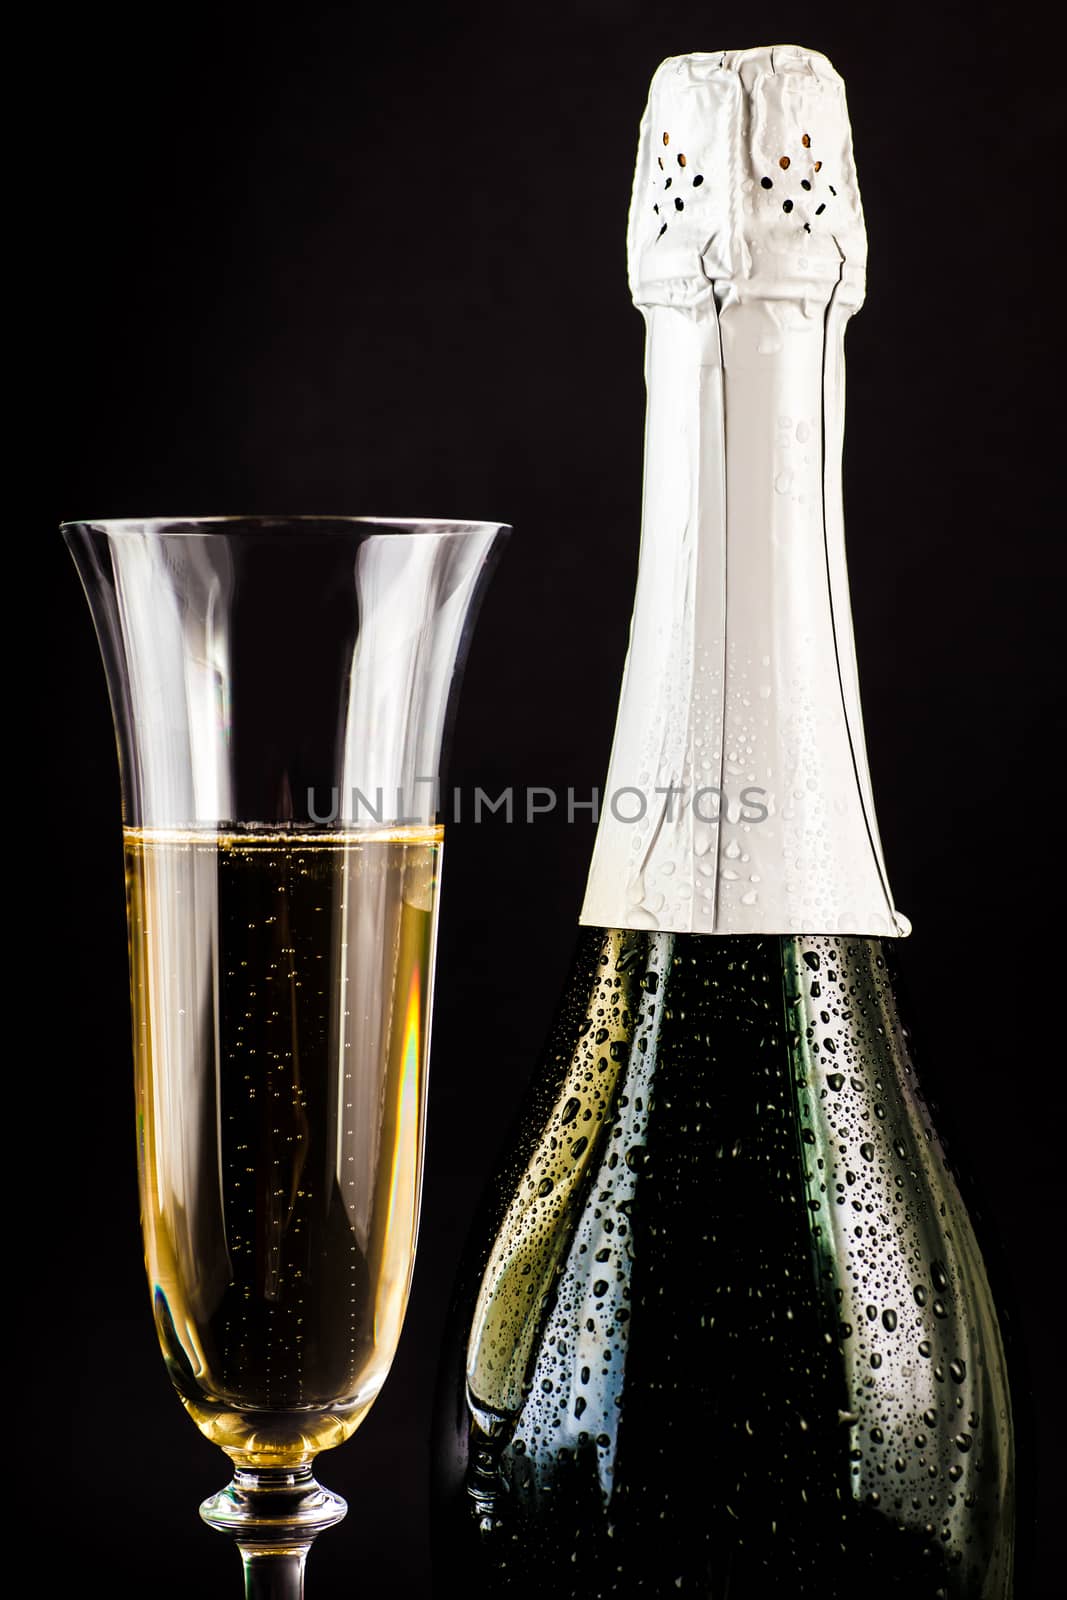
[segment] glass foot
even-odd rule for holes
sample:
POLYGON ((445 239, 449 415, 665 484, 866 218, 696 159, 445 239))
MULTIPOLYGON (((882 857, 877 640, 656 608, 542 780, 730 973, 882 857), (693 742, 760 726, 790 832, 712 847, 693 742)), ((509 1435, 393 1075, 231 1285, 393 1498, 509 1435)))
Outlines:
POLYGON ((308 1551, 317 1534, 341 1521, 348 1511, 345 1500, 317 1483, 310 1466, 294 1468, 236 1469, 232 1483, 200 1505, 200 1515, 209 1526, 235 1539, 244 1563, 246 1600, 302 1600, 304 1568, 308 1551))

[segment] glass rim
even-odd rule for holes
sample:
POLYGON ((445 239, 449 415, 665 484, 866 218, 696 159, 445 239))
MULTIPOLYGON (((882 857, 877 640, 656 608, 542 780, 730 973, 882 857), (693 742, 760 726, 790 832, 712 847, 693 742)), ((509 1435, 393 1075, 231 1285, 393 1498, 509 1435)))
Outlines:
POLYGON ((511 525, 503 522, 447 518, 397 517, 340 514, 234 515, 102 518, 64 520, 58 527, 61 534, 92 531, 110 536, 132 533, 191 537, 215 535, 229 531, 280 532, 292 528, 335 528, 338 532, 350 529, 377 529, 383 533, 450 536, 511 532, 511 525))

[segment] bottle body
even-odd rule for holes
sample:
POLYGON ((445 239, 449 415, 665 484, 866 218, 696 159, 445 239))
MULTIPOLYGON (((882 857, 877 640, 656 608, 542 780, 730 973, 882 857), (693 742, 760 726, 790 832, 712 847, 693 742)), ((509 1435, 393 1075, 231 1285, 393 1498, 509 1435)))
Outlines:
POLYGON ((471 1275, 473 1300, 458 1312, 467 1347, 446 1385, 440 1536, 443 1569, 462 1570, 468 1594, 721 1596, 895 1594, 997 1598, 1011 1593, 1013 1428, 997 1313, 970 1222, 919 1091, 896 1008, 885 946, 871 936, 697 935, 586 929, 517 1154, 497 1192, 497 1215, 471 1275))
POLYGON ((823 56, 791 46, 671 57, 655 73, 641 127, 628 227, 629 285, 647 326, 645 465, 637 592, 614 741, 581 922, 586 930, 516 1152, 495 1189, 459 1327, 442 1437, 441 1569, 470 1594, 539 1596, 870 1599, 1005 1600, 1012 1586, 1013 1427, 1000 1329, 973 1229, 916 1083, 883 942, 909 932, 890 895, 866 759, 848 594, 841 487, 845 324, 863 302, 866 240, 843 84, 823 56))

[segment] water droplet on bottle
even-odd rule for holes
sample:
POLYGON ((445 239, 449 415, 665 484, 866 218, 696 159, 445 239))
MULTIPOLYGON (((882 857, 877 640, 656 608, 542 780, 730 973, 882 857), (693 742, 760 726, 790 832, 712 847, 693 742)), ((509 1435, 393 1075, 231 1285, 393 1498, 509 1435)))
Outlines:
POLYGON ((887 1331, 891 1332, 895 1331, 897 1324, 897 1315, 895 1310, 888 1309, 883 1312, 882 1319, 883 1325, 887 1331))
POLYGON ((956 1359, 949 1363, 949 1372, 954 1381, 958 1384, 962 1383, 966 1376, 966 1363, 961 1359, 956 1359))
POLYGON ((869 1162, 873 1161, 875 1153, 875 1148, 873 1144, 869 1142, 865 1142, 860 1145, 860 1153, 864 1160, 869 1162))
POLYGON ((954 1442, 957 1448, 961 1453, 965 1453, 969 1452, 973 1444, 973 1437, 968 1433, 962 1432, 956 1436, 954 1442))

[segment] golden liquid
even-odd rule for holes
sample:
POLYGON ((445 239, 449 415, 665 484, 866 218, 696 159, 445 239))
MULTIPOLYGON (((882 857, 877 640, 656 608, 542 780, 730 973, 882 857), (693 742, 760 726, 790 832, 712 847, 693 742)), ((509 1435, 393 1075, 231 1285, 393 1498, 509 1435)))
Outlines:
POLYGON ((393 1359, 407 1302, 418 1220, 441 829, 411 827, 360 833, 207 833, 129 829, 125 836, 142 1220, 156 1324, 168 1370, 184 1404, 203 1432, 243 1465, 297 1465, 350 1436, 373 1403, 393 1359))

